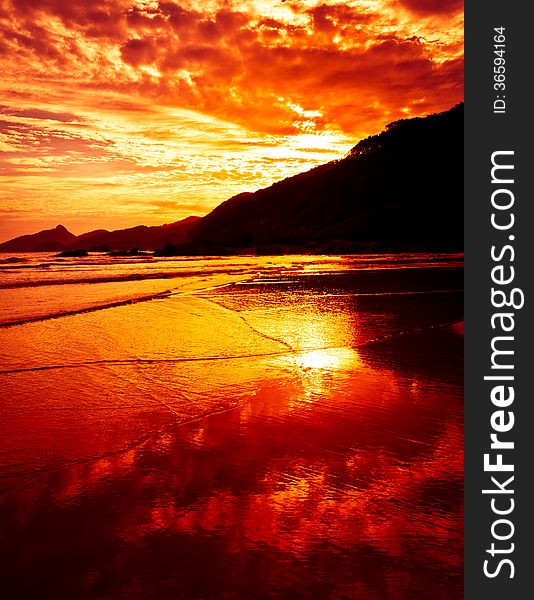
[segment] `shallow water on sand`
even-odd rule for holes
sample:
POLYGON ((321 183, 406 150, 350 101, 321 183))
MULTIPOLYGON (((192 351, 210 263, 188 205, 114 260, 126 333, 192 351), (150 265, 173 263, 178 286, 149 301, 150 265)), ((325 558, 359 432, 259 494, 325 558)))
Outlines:
POLYGON ((9 597, 117 599, 390 599, 454 599, 462 596, 463 530, 462 512, 463 450, 462 264, 460 256, 250 257, 210 259, 122 260, 94 257, 86 263, 20 255, 21 261, 1 265, 0 272, 0 421, 0 557, 9 597))

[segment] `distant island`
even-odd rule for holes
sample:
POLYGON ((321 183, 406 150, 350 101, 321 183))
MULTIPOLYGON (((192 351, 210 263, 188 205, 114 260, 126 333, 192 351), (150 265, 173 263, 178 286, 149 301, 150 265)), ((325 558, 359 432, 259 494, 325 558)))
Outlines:
POLYGON ((159 226, 140 226, 116 231, 98 230, 75 236, 62 225, 30 235, 21 236, 0 244, 0 252, 60 252, 67 256, 83 256, 88 252, 105 252, 131 256, 142 250, 152 250, 159 256, 251 254, 376 252, 418 250, 461 250, 463 246, 463 102, 447 111, 421 118, 404 119, 389 124, 383 132, 360 141, 343 159, 330 162, 252 193, 239 194, 224 202, 204 217, 192 216, 175 223, 159 226))

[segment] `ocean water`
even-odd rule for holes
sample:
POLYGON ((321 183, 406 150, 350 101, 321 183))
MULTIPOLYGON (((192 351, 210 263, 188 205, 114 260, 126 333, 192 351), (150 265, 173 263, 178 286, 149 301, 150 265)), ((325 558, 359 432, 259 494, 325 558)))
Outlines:
POLYGON ((100 599, 260 599, 451 600, 463 595, 463 261, 461 255, 403 254, 399 255, 176 258, 90 256, 84 259, 61 259, 49 254, 0 256, 0 561, 7 598, 100 599))

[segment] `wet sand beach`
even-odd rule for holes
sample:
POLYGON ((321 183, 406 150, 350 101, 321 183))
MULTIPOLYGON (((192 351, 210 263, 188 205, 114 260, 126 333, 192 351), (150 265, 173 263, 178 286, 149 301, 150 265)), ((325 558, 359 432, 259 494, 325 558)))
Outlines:
POLYGON ((206 260, 113 261, 97 257, 85 263, 42 257, 2 266, 0 277, 0 395, 0 554, 8 598, 99 599, 261 599, 452 600, 463 594, 463 268, 461 255, 391 255, 355 257, 247 257, 206 260))

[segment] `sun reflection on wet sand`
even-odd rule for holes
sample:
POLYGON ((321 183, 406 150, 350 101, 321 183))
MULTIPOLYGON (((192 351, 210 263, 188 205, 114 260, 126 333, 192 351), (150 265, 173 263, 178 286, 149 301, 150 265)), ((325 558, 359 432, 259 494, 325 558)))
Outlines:
POLYGON ((356 369, 359 365, 359 357, 357 352, 350 348, 327 348, 296 354, 293 358, 297 365, 305 370, 330 370, 351 368, 356 369))

